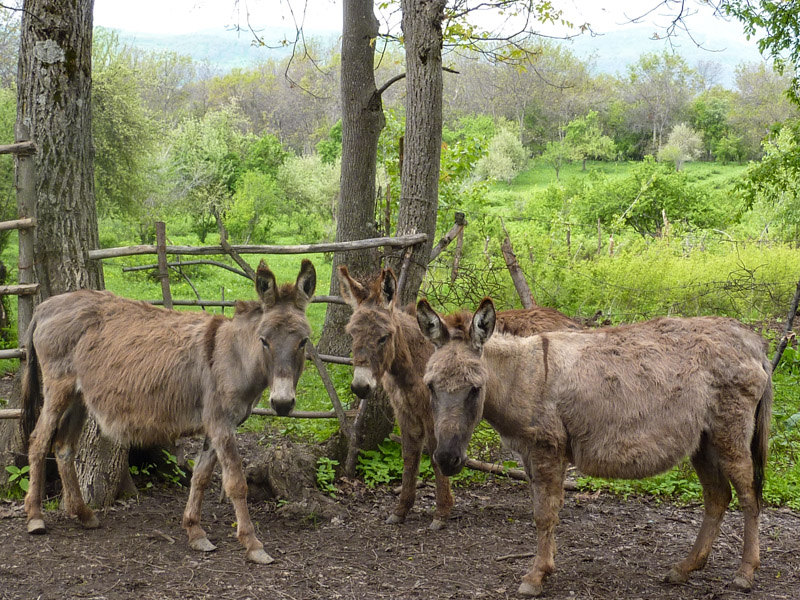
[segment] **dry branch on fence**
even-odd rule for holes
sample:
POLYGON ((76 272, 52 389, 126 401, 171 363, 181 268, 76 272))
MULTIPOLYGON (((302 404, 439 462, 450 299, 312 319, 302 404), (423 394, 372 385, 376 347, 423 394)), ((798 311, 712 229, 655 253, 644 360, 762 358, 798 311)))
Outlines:
POLYGON ((522 304, 523 308, 532 308, 535 304, 529 285, 514 253, 508 232, 501 217, 501 224, 506 237, 501 245, 501 249, 507 267, 522 304))
POLYGON ((173 306, 169 278, 169 274, 167 265, 166 246, 166 232, 165 223, 161 221, 157 221, 155 225, 157 241, 158 267, 158 276, 160 280, 164 307, 171 310, 173 306))
POLYGON ((28 283, 30 284, 6 285, 0 286, 0 295, 17 295, 22 296, 35 294, 39 288, 39 283, 28 283))
MULTIPOLYGON (((374 238, 354 241, 282 246, 278 245, 236 245, 230 246, 240 254, 303 254, 352 251, 378 247, 405 247, 425 242, 428 234, 422 233, 402 236, 374 238)), ((92 250, 88 251, 88 257, 93 260, 147 254, 157 254, 156 247, 152 245, 131 246, 92 250)), ((219 255, 226 254, 226 250, 221 246, 205 246, 201 247, 183 246, 166 246, 167 254, 180 255, 219 255)))
POLYGON ((436 259, 443 250, 458 236, 462 233, 464 228, 467 224, 464 212, 455 212, 455 224, 440 240, 437 244, 431 251, 429 262, 431 262, 436 259))
POLYGON ((364 398, 360 400, 348 442, 348 449, 345 463, 344 472, 345 476, 351 478, 355 476, 356 472, 356 464, 359 451, 363 437, 363 426, 366 413, 368 399, 364 398))
MULTIPOLYGON (((208 259, 200 259, 195 260, 172 262, 168 262, 167 267, 179 267, 197 265, 208 265, 220 267, 243 277, 248 278, 248 275, 244 272, 227 264, 221 262, 208 259)), ((144 265, 128 267, 123 267, 122 272, 149 270, 158 268, 158 264, 150 264, 148 265, 144 265)))
POLYGON ((0 154, 14 154, 22 156, 35 154, 37 149, 35 143, 32 141, 21 141, 23 142, 18 142, 8 145, 0 145, 0 154))
POLYGON ((796 289, 784 329, 784 333, 782 336, 772 361, 772 369, 774 371, 778 364, 787 345, 790 338, 794 335, 792 331, 793 323, 797 313, 798 307, 800 303, 800 279, 797 284, 796 289))
POLYGON ((0 231, 12 230, 17 229, 28 229, 32 228, 36 226, 36 222, 35 218, 24 218, 20 219, 12 220, 0 222, 0 231))
POLYGON ((340 428, 346 435, 349 431, 347 423, 346 414, 333 384, 323 362, 314 345, 309 342, 306 346, 307 353, 311 358, 316 366, 322 380, 325 388, 332 402, 333 407, 339 422, 340 428))

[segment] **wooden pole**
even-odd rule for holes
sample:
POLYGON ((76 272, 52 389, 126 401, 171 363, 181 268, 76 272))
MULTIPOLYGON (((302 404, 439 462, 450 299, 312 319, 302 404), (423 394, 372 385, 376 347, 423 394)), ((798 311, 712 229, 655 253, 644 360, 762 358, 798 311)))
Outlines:
POLYGON ((170 288, 169 277, 169 272, 167 264, 165 222, 157 221, 155 225, 157 241, 158 267, 159 277, 161 284, 164 307, 171 310, 173 305, 170 288))
MULTIPOLYGON (((35 219, 36 213, 36 173, 35 156, 36 148, 33 142, 29 141, 30 133, 28 126, 17 123, 17 145, 23 145, 27 150, 23 153, 18 153, 16 157, 16 178, 17 210, 19 219, 35 219)), ((35 283, 34 262, 34 228, 24 228, 19 230, 18 238, 19 242, 18 263, 18 281, 20 285, 31 285, 35 283)), ((19 295, 18 300, 18 340, 24 340, 33 312, 35 299, 33 295, 19 295)))
MULTIPOLYGON (((28 156, 35 155, 37 149, 35 143, 32 141, 27 140, 25 141, 18 141, 13 144, 7 145, 0 145, 0 154, 14 154, 18 156, 28 156)), ((26 126, 24 133, 20 133, 17 137, 29 137, 29 131, 26 126)), ((23 126, 20 126, 19 130, 23 130, 23 126)))
POLYGON ((348 448, 344 471, 345 476, 351 478, 355 477, 357 459, 363 437, 363 428, 366 412, 368 399, 363 397, 360 402, 353 424, 348 442, 348 448))
POLYGON ((779 343, 772 361, 772 369, 774 371, 778 364, 787 345, 790 338, 793 334, 792 331, 793 323, 797 313, 798 307, 800 303, 800 279, 797 284, 796 289, 784 329, 784 333, 779 343))
POLYGON ((462 233, 464 228, 467 224, 464 212, 455 212, 455 225, 446 233, 432 250, 430 256, 429 263, 436 259, 441 252, 457 237, 462 233))
POLYGON ((501 250, 516 290, 520 298, 523 308, 531 308, 536 305, 524 274, 518 262, 513 250, 509 235, 501 217, 501 224, 506 237, 501 245, 501 250))
MULTIPOLYGON (((425 242, 428 234, 418 233, 403 236, 375 238, 345 242, 337 242, 286 246, 276 245, 236 245, 231 247, 240 254, 304 254, 353 251, 377 247, 405 247, 425 242)), ((88 251, 89 259, 103 259, 146 254, 157 254, 157 248, 153 245, 139 245, 135 246, 108 248, 88 251)), ((205 246, 201 247, 183 246, 166 246, 166 253, 176 255, 219 255, 226 254, 226 250, 221 246, 205 246)))
POLYGON ((315 364, 325 387, 329 395, 336 415, 339 421, 340 430, 346 434, 349 430, 345 411, 340 401, 339 397, 322 360, 319 355, 315 346, 310 342, 306 345, 307 353, 315 364))

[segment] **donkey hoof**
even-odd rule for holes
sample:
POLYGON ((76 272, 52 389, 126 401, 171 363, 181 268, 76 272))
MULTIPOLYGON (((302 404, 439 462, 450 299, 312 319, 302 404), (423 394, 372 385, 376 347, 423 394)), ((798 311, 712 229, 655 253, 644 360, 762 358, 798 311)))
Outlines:
POLYGON ((753 581, 745 576, 741 574, 737 574, 734 578, 732 583, 732 587, 737 590, 743 592, 751 592, 753 585, 753 581))
POLYGON ((518 594, 525 596, 532 596, 536 597, 541 595, 543 592, 543 585, 534 585, 527 582, 523 581, 520 585, 518 589, 518 594))
POLYGON ((274 562, 274 559, 261 548, 253 550, 249 550, 246 555, 246 559, 251 562, 264 565, 270 564, 274 562))
POLYGON ((434 518, 428 528, 429 530, 434 531, 438 531, 444 529, 446 526, 446 520, 440 519, 438 518, 434 518))
POLYGON ((386 520, 386 524, 390 524, 394 525, 403 523, 405 520, 405 516, 401 516, 396 514, 391 514, 386 520))
POLYGON ((27 532, 33 535, 37 535, 46 533, 46 527, 43 519, 39 518, 30 519, 27 523, 27 532))
POLYGON ((688 574, 680 570, 673 566, 669 571, 665 577, 664 580, 665 583, 678 584, 682 584, 687 582, 689 578, 688 574))
POLYGON ((190 547, 195 550, 205 552, 210 552, 216 550, 216 546, 215 546, 209 541, 207 537, 201 537, 190 541, 190 547))

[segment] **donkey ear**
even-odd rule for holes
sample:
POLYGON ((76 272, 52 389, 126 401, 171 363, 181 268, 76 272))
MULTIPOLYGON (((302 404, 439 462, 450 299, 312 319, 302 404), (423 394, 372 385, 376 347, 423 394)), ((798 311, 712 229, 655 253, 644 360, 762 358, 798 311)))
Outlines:
POLYGON ((393 270, 389 268, 390 269, 384 269, 381 274, 380 285, 381 298, 383 306, 386 308, 392 308, 397 298, 397 281, 393 270))
POLYGON ((305 310, 313 295, 316 287, 316 273, 312 262, 308 259, 304 259, 301 264, 301 268, 295 283, 295 303, 301 310, 305 310))
POLYGON ((365 300, 368 295, 367 290, 358 282, 350 276, 346 265, 339 265, 338 270, 339 274, 338 278, 339 282, 340 294, 347 305, 354 309, 358 307, 359 304, 365 300))
POLYGON ((486 342, 494 332, 496 321, 496 312, 491 298, 484 298, 478 309, 473 316, 472 322, 470 328, 470 340, 474 349, 480 351, 486 342))
POLYGON ((263 304, 267 307, 273 306, 277 300, 277 285, 275 275, 269 268, 263 259, 259 263, 255 281, 257 293, 263 304))
POLYGON ((425 299, 418 301, 416 318, 421 331, 426 338, 434 344, 437 348, 443 346, 449 339, 449 332, 439 316, 425 299))

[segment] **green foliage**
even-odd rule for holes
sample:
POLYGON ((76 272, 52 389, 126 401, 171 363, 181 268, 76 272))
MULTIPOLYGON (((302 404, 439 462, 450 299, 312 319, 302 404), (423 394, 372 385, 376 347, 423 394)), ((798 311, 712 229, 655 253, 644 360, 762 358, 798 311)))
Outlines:
POLYGON ((95 190, 99 213, 104 214, 117 214, 136 215, 152 190, 147 167, 156 142, 157 125, 148 112, 141 95, 143 83, 135 66, 135 58, 130 49, 121 45, 116 32, 98 28, 94 38, 92 84, 92 131, 95 147, 95 190))
POLYGON ((680 171, 685 162, 695 159, 697 157, 702 146, 702 139, 700 135, 690 127, 684 123, 679 123, 671 130, 666 144, 659 149, 658 156, 658 160, 664 162, 670 162, 674 164, 676 171, 680 171))
POLYGON ((242 175, 237 184, 235 193, 226 204, 224 211, 223 221, 233 241, 245 244, 253 242, 258 243, 266 243, 274 222, 275 216, 279 213, 280 193, 275 179, 271 176, 259 171, 246 171, 242 175))
POLYGON ((593 110, 588 112, 585 116, 574 119, 568 123, 565 130, 564 142, 573 149, 575 158, 582 161, 585 169, 586 159, 605 160, 614 158, 616 151, 614 141, 603 133, 599 123, 598 113, 593 110))
POLYGON ((489 142, 487 154, 478 160, 475 169, 477 176, 483 179, 494 179, 509 182, 524 168, 528 159, 528 153, 519 138, 519 133, 508 127, 502 127, 489 142))
POLYGON ((660 236, 665 226, 665 215, 670 223, 683 223, 687 226, 705 228, 718 226, 726 217, 726 213, 713 194, 703 187, 689 183, 684 174, 649 158, 632 168, 628 176, 621 179, 597 176, 584 180, 583 190, 577 191, 571 201, 572 213, 580 223, 590 226, 596 224, 599 218, 602 225, 616 232, 623 226, 630 227, 643 237, 660 236))
POLYGON ((336 477, 336 468, 340 463, 336 460, 325 457, 320 457, 317 462, 316 480, 318 488, 324 493, 332 497, 336 496, 338 490, 334 484, 336 477))
POLYGON ((13 465, 7 465, 5 470, 9 473, 8 482, 10 489, 8 490, 9 496, 16 497, 20 497, 29 491, 29 478, 27 477, 30 467, 26 465, 20 468, 13 465))
POLYGON ((798 239, 798 228, 800 228, 800 197, 798 193, 800 181, 800 146, 797 142, 800 123, 796 121, 790 125, 782 127, 778 133, 763 143, 764 155, 760 162, 750 164, 738 188, 742 194, 746 208, 750 209, 760 205, 768 210, 769 218, 783 234, 783 239, 798 239))
POLYGON ((275 208, 278 233, 284 235, 296 235, 302 232, 304 240, 308 243, 332 238, 335 232, 332 218, 336 210, 340 169, 339 164, 324 164, 318 155, 289 157, 280 168, 277 175, 277 183, 281 191, 281 202, 275 208))
POLYGON ((251 143, 246 149, 242 163, 242 170, 246 172, 251 171, 257 172, 274 177, 277 175, 279 169, 292 154, 288 151, 284 149, 279 139, 274 134, 264 134, 251 143))
POLYGON ((713 155, 723 162, 727 160, 738 160, 738 158, 720 158, 716 150, 719 143, 725 138, 733 135, 730 130, 731 126, 728 121, 728 117, 733 100, 733 92, 718 86, 716 86, 699 94, 691 104, 689 111, 692 127, 702 134, 704 150, 707 157, 713 155))
POLYGON ((561 170, 565 164, 581 158, 576 149, 564 139, 556 141, 547 142, 544 152, 540 155, 539 160, 553 168, 556 174, 556 178, 559 179, 559 175, 561 170))
POLYGON ((713 147, 712 152, 716 160, 724 164, 731 162, 740 162, 745 155, 746 151, 744 146, 742 137, 732 133, 728 133, 717 141, 713 147))
POLYGON ((316 146, 317 152, 320 155, 321 161, 325 164, 333 165, 341 156, 342 150, 342 122, 341 119, 331 128, 327 137, 319 141, 316 146))
MULTIPOLYGON (((9 220, 17 218, 16 201, 14 182, 14 165, 13 156, 0 156, 0 220, 9 220)), ((0 89, 0 143, 10 143, 14 141, 14 126, 16 119, 16 91, 12 88, 0 89)), ((0 236, 0 252, 5 248, 12 231, 1 231, 0 236)))

